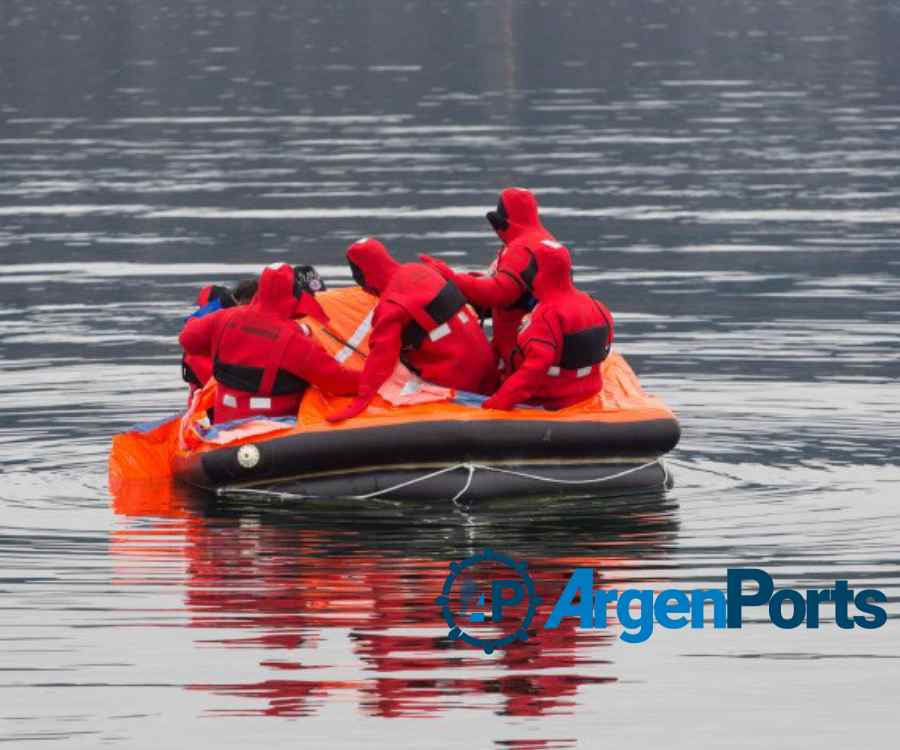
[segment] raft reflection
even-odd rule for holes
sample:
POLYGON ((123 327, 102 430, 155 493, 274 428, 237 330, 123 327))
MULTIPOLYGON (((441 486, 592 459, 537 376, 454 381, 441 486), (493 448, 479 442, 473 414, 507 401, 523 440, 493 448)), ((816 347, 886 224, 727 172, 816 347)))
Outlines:
POLYGON ((195 646, 254 649, 272 653, 259 661, 262 680, 188 684, 186 689, 255 700, 255 707, 210 710, 215 714, 309 716, 340 694, 351 695, 365 713, 385 717, 425 716, 456 708, 491 709, 512 717, 572 712, 579 686, 616 681, 609 662, 598 649, 617 637, 617 630, 577 631, 568 620, 558 630, 535 632, 550 612, 545 603, 532 626, 533 638, 490 656, 448 639, 446 626, 435 602, 451 563, 488 546, 527 561, 541 598, 552 602, 575 566, 594 566, 605 585, 628 585, 638 575, 644 583, 659 580, 639 574, 647 560, 664 558, 677 533, 676 507, 663 493, 622 498, 531 501, 526 509, 506 501, 468 510, 451 505, 422 507, 390 502, 349 504, 345 501, 289 505, 192 494, 182 488, 131 486, 113 500, 116 513, 125 516, 156 516, 159 520, 115 532, 112 547, 122 581, 134 586, 149 554, 185 557, 184 587, 189 627, 214 633, 212 638, 195 635, 195 646))

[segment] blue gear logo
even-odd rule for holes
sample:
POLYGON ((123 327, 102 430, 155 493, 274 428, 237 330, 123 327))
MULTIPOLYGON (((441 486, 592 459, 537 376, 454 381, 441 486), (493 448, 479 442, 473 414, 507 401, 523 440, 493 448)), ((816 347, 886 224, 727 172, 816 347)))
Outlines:
MULTIPOLYGON (((449 639, 462 641, 489 654, 497 649, 506 647, 517 640, 528 641, 527 631, 536 613, 536 609, 541 603, 524 561, 517 561, 506 555, 487 549, 460 562, 452 562, 441 593, 434 601, 442 608, 442 615, 449 628, 449 639), (490 619, 483 612, 475 612, 468 616, 471 622, 484 622, 489 619, 496 623, 502 621, 503 608, 520 604, 527 596, 527 610, 519 623, 504 636, 496 638, 479 638, 466 632, 459 624, 451 608, 451 595, 460 575, 476 565, 490 563, 508 568, 515 574, 516 578, 493 580, 491 586, 492 608, 490 619)), ((474 590, 474 586, 463 581, 461 589, 463 599, 474 590)), ((480 596, 478 603, 484 605, 484 595, 480 596)))

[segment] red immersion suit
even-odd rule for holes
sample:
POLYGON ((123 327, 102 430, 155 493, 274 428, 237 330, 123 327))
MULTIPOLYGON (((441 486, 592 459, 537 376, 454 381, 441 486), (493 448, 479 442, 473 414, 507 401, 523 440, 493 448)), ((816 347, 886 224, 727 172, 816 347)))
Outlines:
POLYGON ((607 307, 574 287, 571 276, 571 260, 568 250, 558 243, 545 239, 534 248, 537 270, 533 287, 539 303, 523 321, 512 356, 513 372, 494 396, 483 403, 484 408, 510 409, 517 403, 528 403, 550 409, 564 408, 598 394, 602 389, 601 362, 607 357, 613 338, 613 319, 607 307))
POLYGON ((380 298, 374 311, 368 356, 361 376, 358 399, 346 409, 328 417, 332 422, 346 419, 363 411, 382 385, 390 376, 399 360, 427 381, 446 387, 486 394, 495 390, 498 378, 495 358, 477 318, 458 289, 434 270, 421 263, 401 264, 394 260, 382 243, 365 237, 348 248, 347 257, 357 284, 380 298))
POLYGON ((423 261, 433 266, 446 278, 454 282, 469 302, 479 308, 491 308, 493 322, 493 347, 508 375, 510 364, 510 355, 516 344, 517 329, 523 317, 533 305, 531 295, 534 276, 533 257, 528 251, 543 239, 556 240, 540 223, 537 200, 530 191, 520 188, 507 188, 502 191, 496 211, 488 212, 487 218, 504 244, 500 249, 489 276, 453 272, 444 262, 425 256, 420 256, 423 261))
MULTIPOLYGON (((212 376, 212 361, 210 357, 201 355, 192 355, 185 353, 182 357, 182 378, 189 385, 188 405, 190 405, 194 393, 205 385, 212 376)), ((208 285, 200 290, 196 299, 195 304, 199 310, 193 314, 199 316, 205 313, 203 308, 210 307, 217 301, 220 309, 234 306, 235 302, 230 292, 226 287, 215 285, 208 285)))
POLYGON ((319 343, 291 319, 319 305, 313 299, 305 300, 309 293, 297 293, 293 268, 285 264, 273 264, 264 270, 260 279, 258 292, 249 305, 230 308, 188 321, 179 340, 186 353, 210 357, 213 361, 213 373, 218 383, 214 422, 220 423, 244 417, 291 415, 296 413, 303 395, 309 383, 335 395, 354 395, 358 391, 359 375, 336 362, 319 343))

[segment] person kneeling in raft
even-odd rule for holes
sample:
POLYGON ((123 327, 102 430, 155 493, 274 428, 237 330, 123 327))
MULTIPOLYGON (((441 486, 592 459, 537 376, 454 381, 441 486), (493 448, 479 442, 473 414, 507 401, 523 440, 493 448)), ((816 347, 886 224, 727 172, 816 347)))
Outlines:
POLYGON ((511 357, 513 371, 496 393, 482 404, 483 408, 508 410, 517 404, 526 403, 550 409, 561 409, 594 396, 602 390, 601 363, 608 355, 613 338, 613 318, 606 306, 573 286, 570 253, 563 245, 551 240, 542 240, 531 251, 537 267, 532 287, 539 303, 530 314, 523 319, 511 357))
POLYGON ((178 339, 187 354, 211 356, 214 376, 218 384, 214 414, 216 424, 247 417, 295 415, 306 388, 311 384, 330 394, 345 396, 357 395, 359 383, 359 373, 344 367, 331 357, 306 328, 292 320, 305 314, 325 320, 327 316, 305 285, 302 266, 295 270, 282 262, 265 267, 260 278, 258 291, 249 305, 223 309, 206 316, 189 320, 178 339))
POLYGON ((354 279, 367 292, 380 298, 374 312, 368 355, 360 380, 359 396, 347 407, 328 416, 330 422, 344 421, 364 411, 383 383, 390 377, 399 361, 425 380, 445 387, 485 394, 496 389, 498 376, 495 358, 477 317, 455 285, 433 269, 421 263, 399 264, 379 240, 364 238, 348 247, 347 257, 354 279))

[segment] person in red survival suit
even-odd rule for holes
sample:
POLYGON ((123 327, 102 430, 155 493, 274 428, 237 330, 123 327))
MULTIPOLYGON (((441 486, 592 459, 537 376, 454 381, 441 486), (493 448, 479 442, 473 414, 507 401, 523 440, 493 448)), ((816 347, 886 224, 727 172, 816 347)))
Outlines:
MULTIPOLYGON (((209 285, 200 290, 195 303, 198 309, 186 319, 202 317, 220 309, 249 304, 258 287, 258 279, 251 278, 240 281, 233 289, 217 285, 209 285)), ((192 355, 184 353, 181 362, 183 379, 189 386, 188 403, 189 407, 196 391, 204 386, 212 376, 213 364, 211 358, 203 355, 192 355)))
POLYGON ((551 240, 541 240, 531 252, 537 266, 533 286, 539 304, 523 320, 511 358, 513 372, 494 395, 483 403, 484 408, 507 410, 520 403, 528 403, 550 409, 564 408, 596 395, 602 390, 601 364, 607 357, 613 338, 613 318, 606 306, 574 287, 570 254, 564 246, 551 240))
POLYGON ((213 361, 213 373, 218 383, 214 421, 220 423, 252 416, 275 416, 295 414, 306 389, 310 383, 328 393, 347 396, 358 393, 359 374, 340 365, 293 318, 306 314, 328 320, 310 292, 303 290, 302 266, 295 270, 283 262, 267 266, 261 275, 258 292, 248 306, 225 309, 203 317, 189 320, 178 339, 187 353, 210 356, 213 361))
POLYGON ((382 243, 374 239, 364 238, 348 247, 347 258, 356 282, 366 291, 381 298, 374 311, 368 356, 361 377, 358 397, 348 407, 329 416, 329 421, 338 422, 363 412, 381 386, 391 375, 399 360, 427 381, 446 387, 486 394, 494 391, 497 384, 497 369, 494 355, 476 316, 456 286, 427 265, 416 263, 401 264, 394 259, 382 243))
POLYGON ((419 258, 440 272, 445 278, 454 282, 469 302, 478 308, 490 309, 493 321, 492 344, 506 376, 510 370, 510 355, 516 344, 517 329, 524 315, 533 307, 532 286, 534 275, 533 259, 527 250, 545 239, 556 240, 540 222, 537 201, 531 192, 522 188, 506 188, 501 192, 496 211, 487 212, 486 217, 503 243, 488 275, 456 273, 441 261, 422 254, 419 258))

